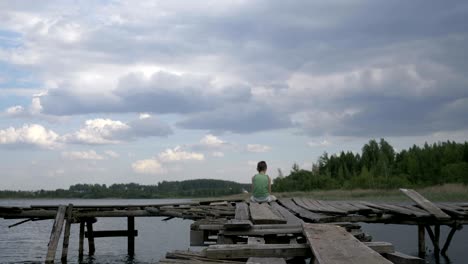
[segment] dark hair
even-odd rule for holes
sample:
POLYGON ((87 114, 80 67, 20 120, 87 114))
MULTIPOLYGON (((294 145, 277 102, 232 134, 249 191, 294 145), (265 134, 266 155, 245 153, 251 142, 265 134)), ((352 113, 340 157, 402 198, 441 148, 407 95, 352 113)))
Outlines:
POLYGON ((259 172, 266 171, 267 167, 267 165, 265 161, 260 161, 259 163, 258 161, 257 167, 257 171, 259 172))

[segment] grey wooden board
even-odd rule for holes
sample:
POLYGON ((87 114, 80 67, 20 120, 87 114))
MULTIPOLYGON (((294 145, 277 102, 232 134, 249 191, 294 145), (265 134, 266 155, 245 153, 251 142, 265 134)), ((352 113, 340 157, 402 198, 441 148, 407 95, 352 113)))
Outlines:
POLYGON ((327 203, 328 203, 334 207, 343 211, 344 211, 349 214, 352 213, 356 213, 361 211, 361 209, 350 204, 344 202, 338 201, 327 201, 327 203))
POLYGON ((283 258, 301 256, 311 256, 309 247, 305 244, 252 244, 248 245, 244 244, 235 244, 233 245, 210 245, 206 250, 206 254, 208 258, 219 259, 234 259, 254 257, 278 257, 283 258))
POLYGON ((387 260, 378 253, 366 246, 350 234, 343 228, 335 225, 325 224, 303 224, 304 230, 304 234, 308 241, 313 254, 318 264, 329 264, 354 263, 365 264, 369 263, 376 264, 383 263, 387 264, 392 263, 387 260))
POLYGON ((325 209, 333 213, 340 214, 348 214, 348 211, 346 209, 344 210, 336 207, 331 203, 327 201, 317 200, 315 200, 315 202, 322 206, 325 209))
POLYGON ((346 214, 346 212, 339 210, 328 205, 324 204, 319 201, 311 199, 303 198, 293 198, 294 201, 300 206, 308 210, 315 212, 331 214, 346 214))
POLYGON ((246 229, 250 229, 253 225, 251 221, 249 220, 242 220, 232 219, 230 220, 229 220, 223 225, 224 229, 233 230, 246 229))
POLYGON ((249 207, 250 211, 251 219, 254 224, 283 224, 287 222, 284 218, 277 213, 276 210, 272 209, 269 205, 265 203, 261 204, 257 203, 250 203, 249 207))
POLYGON ((383 254, 385 258, 396 264, 423 264, 427 263, 423 259, 405 254, 400 252, 396 252, 392 253, 385 253, 383 254))
POLYGON ((249 258, 246 264, 286 264, 286 262, 284 258, 262 258, 252 257, 250 258, 249 258))
POLYGON ((287 224, 294 224, 301 225, 303 221, 297 217, 287 209, 280 205, 276 202, 272 202, 270 205, 276 210, 287 220, 287 224))
POLYGON ((450 219, 450 216, 445 213, 439 208, 431 202, 421 195, 415 191, 411 189, 403 189, 403 188, 399 190, 401 191, 420 206, 434 216, 439 219, 450 219))
POLYGON ((249 208, 247 204, 244 202, 239 202, 241 203, 236 203, 235 215, 235 219, 238 220, 250 220, 249 208))
POLYGON ((269 235, 290 234, 301 234, 303 230, 299 227, 295 228, 284 228, 280 229, 276 228, 268 229, 254 229, 254 228, 247 230, 225 230, 221 233, 227 236, 260 236, 269 235))
POLYGON ((438 207, 448 214, 454 216, 458 217, 463 216, 467 216, 467 212, 466 214, 463 209, 459 207, 446 204, 440 203, 435 205, 438 207))
POLYGON ((378 213, 382 213, 382 211, 376 208, 369 207, 363 204, 359 201, 349 201, 344 203, 348 203, 362 210, 360 211, 363 212, 367 212, 378 213))
POLYGON ((312 222, 331 221, 335 218, 323 214, 317 213, 312 212, 300 207, 296 204, 295 204, 291 198, 284 198, 279 200, 280 205, 281 204, 301 217, 306 219, 312 222))
POLYGON ((68 254, 69 241, 71 225, 72 221, 72 215, 73 205, 71 204, 69 204, 66 211, 66 221, 63 239, 62 253, 61 260, 66 262, 68 254))
POLYGON ((58 208, 55 220, 53 225, 49 242, 48 247, 48 249, 46 257, 46 263, 50 263, 54 261, 57 248, 62 231, 66 209, 67 207, 63 205, 62 205, 58 207, 58 208))

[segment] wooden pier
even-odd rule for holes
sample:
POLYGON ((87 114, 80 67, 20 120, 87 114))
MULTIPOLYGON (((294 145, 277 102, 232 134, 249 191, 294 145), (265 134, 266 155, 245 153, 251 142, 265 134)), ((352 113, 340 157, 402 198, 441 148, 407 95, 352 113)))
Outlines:
POLYGON ((372 242, 372 237, 362 231, 358 223, 373 223, 417 225, 419 231, 413 235, 418 237, 419 258, 425 255, 427 233, 433 246, 435 254, 447 254, 451 241, 457 231, 468 223, 468 203, 432 203, 413 190, 402 189, 412 203, 399 204, 358 201, 322 201, 309 198, 286 198, 270 203, 257 204, 238 200, 224 201, 204 201, 168 204, 114 205, 39 205, 27 207, 0 207, 0 218, 22 220, 11 227, 31 221, 55 218, 45 259, 47 263, 52 263, 56 258, 59 240, 63 233, 63 240, 61 260, 66 263, 71 224, 79 224, 79 258, 84 257, 83 246, 87 238, 89 255, 93 255, 96 251, 94 240, 103 237, 127 237, 129 256, 135 253, 135 239, 138 235, 135 225, 135 217, 164 217, 164 221, 174 218, 191 219, 190 242, 192 246, 204 246, 204 250, 198 252, 190 251, 179 251, 169 252, 159 263, 304 263, 304 259, 312 258, 313 263, 327 264, 334 263, 424 263, 422 259, 396 252, 391 244, 384 242, 372 242), (127 217, 127 230, 94 230, 93 225, 100 217, 127 217), (441 244, 440 225, 450 226, 451 230, 445 242, 441 244))

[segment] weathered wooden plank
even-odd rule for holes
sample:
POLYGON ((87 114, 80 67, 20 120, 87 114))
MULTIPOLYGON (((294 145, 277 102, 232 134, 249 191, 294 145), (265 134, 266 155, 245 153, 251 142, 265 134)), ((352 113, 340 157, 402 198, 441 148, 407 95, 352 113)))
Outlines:
POLYGON ((252 244, 248 245, 244 244, 235 244, 233 245, 210 245, 206 250, 206 254, 208 258, 219 259, 237 259, 253 257, 277 257, 284 258, 302 256, 311 256, 309 247, 305 244, 252 244))
POLYGON ((84 244, 85 222, 83 221, 80 222, 79 237, 79 259, 82 259, 84 250, 84 244))
POLYGON ((273 202, 269 204, 276 210, 287 220, 287 224, 294 224, 301 225, 303 221, 290 212, 289 210, 280 205, 276 202, 273 202))
POLYGON ((58 207, 58 208, 55 220, 52 229, 50 239, 48 245, 48 249, 46 257, 46 263, 53 263, 55 258, 57 248, 62 231, 66 210, 66 206, 62 205, 58 207))
POLYGON ((346 203, 351 204, 351 205, 356 207, 360 209, 360 213, 375 213, 377 214, 382 213, 384 212, 376 208, 370 207, 367 206, 363 204, 359 201, 349 201, 347 202, 343 202, 346 203))
POLYGON ((364 244, 373 250, 380 254, 387 253, 391 253, 395 252, 394 245, 388 242, 381 242, 375 241, 377 242, 363 242, 364 244))
POLYGON ((65 226, 63 243, 61 260, 63 261, 61 262, 66 262, 67 260, 68 251, 70 232, 72 219, 72 215, 73 205, 71 204, 69 204, 67 208, 66 215, 66 222, 65 226))
POLYGON ((283 198, 285 199, 280 199, 279 202, 281 204, 301 217, 308 220, 309 221, 313 222, 332 221, 335 219, 334 217, 312 212, 305 209, 301 207, 294 203, 292 199, 288 198, 283 198))
POLYGON ((381 203, 378 204, 365 201, 361 201, 361 203, 367 206, 377 208, 385 212, 389 212, 391 213, 404 215, 420 217, 426 217, 430 215, 428 214, 422 214, 419 212, 414 211, 409 209, 394 205, 381 203))
POLYGON ((244 202, 240 202, 242 203, 236 203, 235 215, 235 219, 238 220, 250 220, 249 208, 247 204, 244 202))
POLYGON ((448 214, 455 217, 463 217, 468 216, 468 215, 462 208, 448 204, 438 203, 439 204, 434 204, 448 214))
POLYGON ((397 264, 422 264, 427 263, 423 259, 405 254, 400 252, 395 252, 393 253, 383 253, 384 257, 391 261, 392 263, 397 264))
POLYGON ((450 219, 450 216, 445 213, 439 208, 431 202, 421 195, 415 191, 411 189, 403 189, 403 188, 399 190, 401 191, 420 206, 434 216, 439 219, 450 219))
POLYGON ((286 262, 284 258, 262 258, 252 257, 250 258, 249 258, 246 264, 286 264, 286 262))
POLYGON ((229 230, 243 230, 252 228, 253 225, 251 221, 249 220, 244 220, 230 219, 232 220, 228 220, 223 226, 224 229, 229 230))
POLYGON ((221 233, 227 236, 262 236, 269 235, 290 234, 301 234, 302 232, 302 228, 298 227, 296 228, 285 228, 279 229, 275 228, 269 229, 254 229, 254 228, 247 230, 225 230, 221 233))
POLYGON ((93 222, 91 219, 87 219, 86 224, 88 235, 88 254, 90 255, 94 255, 95 251, 95 246, 93 232, 93 222))
POLYGON ((323 224, 307 224, 303 224, 304 232, 316 261, 320 264, 327 264, 356 263, 365 264, 370 263, 374 264, 383 263, 387 264, 392 262, 387 260, 379 254, 362 243, 350 234, 343 228, 335 225, 323 224))
POLYGON ((267 204, 251 203, 249 206, 251 218, 253 223, 256 224, 272 224, 276 223, 279 224, 283 224, 287 222, 284 218, 277 213, 267 204))

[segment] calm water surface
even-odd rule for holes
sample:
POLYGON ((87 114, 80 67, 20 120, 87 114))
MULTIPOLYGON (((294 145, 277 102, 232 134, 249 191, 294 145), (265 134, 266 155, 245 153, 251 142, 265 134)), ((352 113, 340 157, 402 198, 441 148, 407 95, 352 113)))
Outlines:
MULTIPOLYGON (((95 238, 96 250, 95 256, 91 257, 86 256, 87 250, 87 243, 85 243, 85 256, 82 263, 155 263, 164 256, 166 252, 177 249, 189 249, 189 232, 192 221, 175 219, 165 222, 161 221, 162 218, 150 217, 135 217, 135 226, 139 233, 135 243, 135 256, 131 260, 127 255, 127 238, 95 238)), ((0 219, 0 263, 39 263, 44 261, 53 220, 48 220, 26 223, 11 229, 7 227, 19 221, 0 219)), ((412 255, 417 255, 417 226, 371 224, 363 224, 363 230, 372 235, 375 241, 385 241, 393 243, 397 250, 412 255)), ((185 200, 166 199, 141 200, 137 199, 97 199, 88 200, 74 199, 72 200, 0 200, 0 206, 25 206, 41 204, 65 204, 72 203, 76 205, 109 204, 152 204, 178 202, 185 200)), ((428 252, 427 260, 431 263, 452 263, 457 264, 468 263, 468 226, 466 228, 456 233, 449 250, 449 259, 441 257, 439 262, 431 255, 432 251, 428 252)), ((126 218, 101 218, 92 226, 97 230, 127 229, 127 224, 126 218)), ((78 263, 78 247, 79 225, 72 225, 69 249, 69 263, 78 263)), ((441 227, 441 244, 444 241, 449 229, 441 227)), ((426 246, 432 250, 432 245, 427 235, 426 246)), ((61 242, 60 240, 57 256, 61 254, 61 242)))

